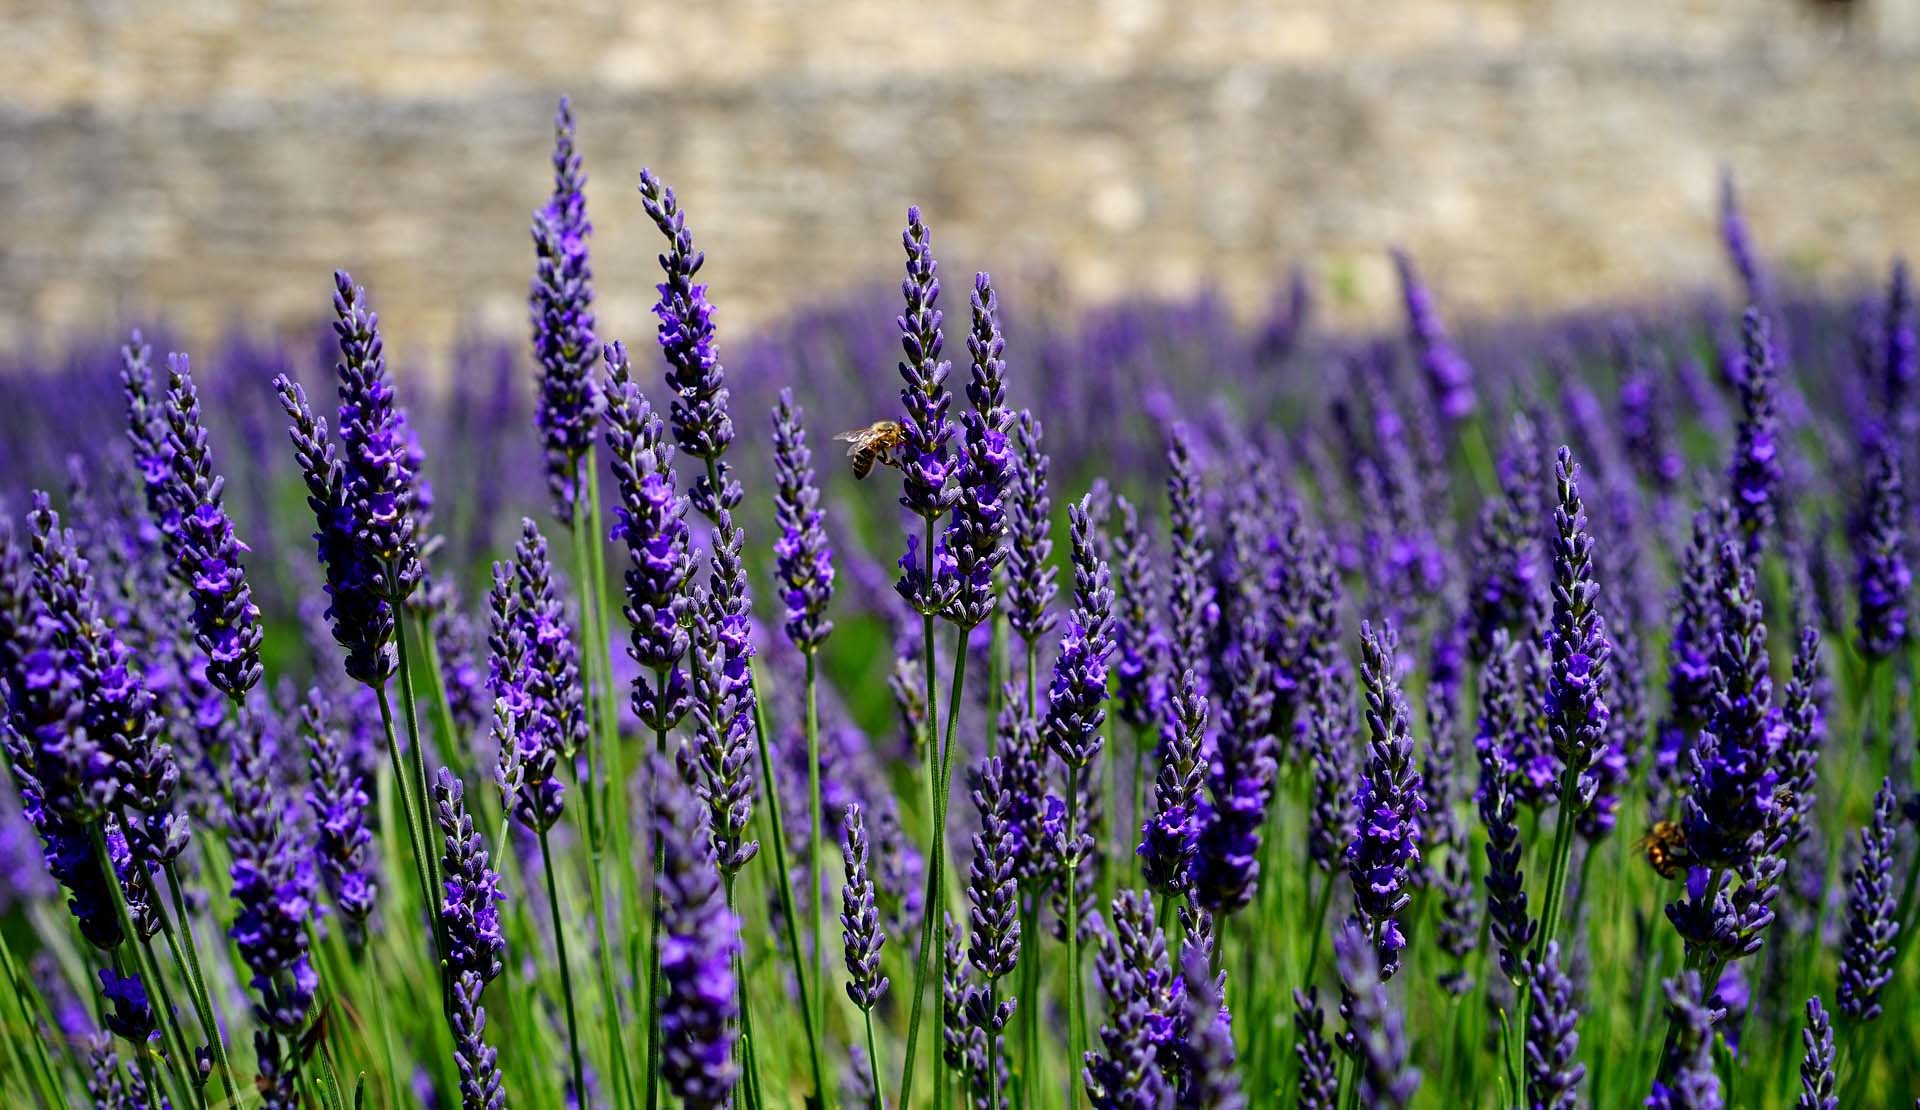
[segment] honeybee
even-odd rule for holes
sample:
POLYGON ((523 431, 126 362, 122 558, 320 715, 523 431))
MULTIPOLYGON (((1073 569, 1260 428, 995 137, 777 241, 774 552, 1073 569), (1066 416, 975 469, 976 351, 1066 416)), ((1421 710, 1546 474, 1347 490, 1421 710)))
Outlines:
POLYGON ((1682 826, 1676 821, 1662 820, 1655 823, 1649 831, 1637 842, 1636 847, 1643 852, 1647 861, 1663 879, 1674 879, 1693 862, 1682 826))
POLYGON ((897 468, 900 464, 899 453, 905 444, 904 429, 900 423, 890 420, 879 420, 865 427, 835 435, 834 440, 850 443, 847 454, 852 460, 852 468, 856 479, 865 479, 876 463, 897 468))

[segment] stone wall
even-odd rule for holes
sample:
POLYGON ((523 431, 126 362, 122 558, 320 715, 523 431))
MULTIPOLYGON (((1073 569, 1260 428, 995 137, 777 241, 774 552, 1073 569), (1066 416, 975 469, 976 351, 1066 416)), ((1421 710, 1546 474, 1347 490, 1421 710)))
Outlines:
POLYGON ((895 280, 904 206, 922 203, 949 273, 1056 270, 1076 296, 1182 289, 1216 278, 1242 306, 1263 298, 1286 262, 1304 262, 1343 319, 1378 313, 1392 298, 1384 246, 1408 244, 1453 309, 1558 303, 1721 278, 1712 214, 1717 169, 1736 170, 1761 244, 1781 263, 1818 276, 1852 275, 1920 239, 1920 4, 1912 0, 1268 0, 831 0, 711 0, 703 4, 447 0, 392 14, 371 0, 151 3, 134 0, 14 0, 0 21, 0 53, 10 68, 0 106, 0 345, 159 314, 198 338, 236 317, 291 328, 326 310, 329 270, 344 264, 369 285, 399 351, 440 350, 462 324, 520 331, 529 264, 528 213, 544 195, 552 100, 570 90, 580 116, 605 331, 630 336, 647 327, 657 241, 632 190, 638 167, 649 164, 678 188, 730 328, 849 286, 895 280))

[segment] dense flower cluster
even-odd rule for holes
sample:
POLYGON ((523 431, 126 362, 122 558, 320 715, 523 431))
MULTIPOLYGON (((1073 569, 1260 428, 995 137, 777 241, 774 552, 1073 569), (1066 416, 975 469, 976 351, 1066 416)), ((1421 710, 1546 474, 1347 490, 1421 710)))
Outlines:
POLYGON ((563 96, 555 114, 553 159, 554 183, 550 200, 534 213, 532 228, 536 265, 529 298, 533 348, 537 363, 539 401, 534 421, 542 436, 548 488, 557 517, 563 525, 572 525, 576 506, 586 498, 583 460, 590 450, 601 399, 594 371, 599 358, 593 311, 593 288, 586 241, 593 229, 586 216, 582 160, 575 147, 575 124, 570 101, 563 96))

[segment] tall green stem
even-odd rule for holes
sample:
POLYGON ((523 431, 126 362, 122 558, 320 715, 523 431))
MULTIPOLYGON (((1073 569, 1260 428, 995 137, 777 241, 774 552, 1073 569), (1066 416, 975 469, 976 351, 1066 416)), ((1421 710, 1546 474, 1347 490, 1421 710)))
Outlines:
MULTIPOLYGON (((660 951, 659 943, 661 908, 659 878, 664 868, 665 844, 654 822, 650 819, 652 847, 652 886, 648 929, 647 968, 648 1009, 646 1025, 648 1052, 648 1065, 645 1075, 645 1103, 647 1110, 656 1110, 658 1105, 661 1052, 659 1021, 661 1012, 660 951)), ((655 733, 656 765, 664 760, 667 747, 667 729, 659 726, 655 733)), ((670 665, 656 668, 656 688, 664 699, 669 688, 670 665)))
POLYGON ((122 936, 123 951, 130 951, 141 978, 160 992, 162 1004, 155 1007, 171 1057, 169 1071, 180 1097, 192 1090, 200 1095, 199 1104, 204 1104, 204 1093, 189 1081, 185 1070, 191 1057, 191 1047, 179 1028, 175 1010, 164 1002, 165 983, 150 949, 134 927, 122 884, 109 852, 101 822, 96 820, 88 824, 95 862, 111 891, 114 908, 122 936))
POLYGON ((18 1011, 16 1020, 22 1036, 5 1036, 9 1054, 15 1057, 17 1067, 23 1072, 30 1073, 37 1086, 44 1106, 57 1106, 65 1101, 60 1092, 60 1085, 46 1051, 45 1038, 35 1035, 40 1027, 29 1001, 33 997, 30 986, 22 977, 4 934, 0 929, 0 975, 4 975, 8 988, 7 994, 18 1011), (23 1042, 31 1048, 32 1067, 19 1061, 19 1047, 23 1042))
POLYGON ((226 1097, 233 1106, 239 1106, 240 1098, 230 1061, 201 968, 190 914, 185 903, 176 860, 168 860, 164 869, 174 909, 174 918, 179 921, 184 940, 174 938, 172 925, 163 908, 155 904, 174 956, 188 987, 191 999, 213 1055, 226 1097))
POLYGON ((863 1012, 866 1044, 869 1064, 869 1072, 873 1079, 870 1104, 870 1110, 884 1110, 884 1104, 880 1091, 880 1083, 878 1078, 881 1073, 880 1064, 878 1059, 871 1010, 866 1008, 863 1012))
POLYGON ((1066 934, 1068 987, 1069 991, 1068 1022, 1069 1065, 1068 1070, 1068 1107, 1078 1106, 1077 1087, 1073 1062, 1081 1059, 1084 1016, 1079 954, 1079 895, 1077 887, 1077 874, 1079 859, 1077 831, 1079 779, 1083 768, 1068 766, 1065 835, 1067 847, 1067 862, 1063 885, 1068 920, 1066 934))
POLYGON ((431 914, 431 908, 437 904, 430 874, 427 869, 422 840, 422 827, 418 821, 401 755, 387 686, 383 683, 373 687, 379 708, 391 766, 394 793, 402 810, 402 819, 406 829, 422 905, 431 914))
MULTIPOLYGON (((919 952, 916 957, 906 1051, 902 1073, 900 1106, 905 1110, 910 1107, 918 1039, 930 953, 939 946, 941 929, 944 832, 939 805, 940 775, 935 667, 935 622, 932 614, 923 614, 923 666, 925 678, 925 710, 927 721, 924 756, 928 796, 928 818, 932 851, 928 867, 919 952)), ((925 524, 925 574, 930 582, 934 576, 935 521, 929 517, 925 524)), ((934 1053, 936 1083, 941 1069, 941 1054, 934 1053)))
MULTIPOLYGON (((820 844, 824 832, 816 691, 816 656, 810 649, 805 654, 805 741, 808 765, 809 825, 810 833, 807 845, 807 868, 813 939, 811 997, 803 997, 802 1002, 815 1016, 817 1026, 825 1027, 825 971, 824 956, 826 941, 823 888, 821 883, 820 844)), ((824 1102, 826 1092, 820 1091, 820 1096, 824 1102)))
POLYGON ((438 904, 437 892, 442 889, 438 855, 430 849, 433 842, 429 801, 431 795, 424 751, 418 721, 416 699, 411 671, 407 630, 408 620, 397 604, 395 626, 403 716, 410 746, 420 827, 422 865, 427 882, 424 906, 432 919, 437 951, 443 959, 446 950, 439 915, 433 911, 438 904))
POLYGON ((556 878, 546 830, 540 829, 539 838, 557 960, 561 974, 575 1095, 584 1106, 587 1097, 584 1079, 584 1061, 580 1045, 576 1007, 566 944, 567 922, 562 916, 556 878))

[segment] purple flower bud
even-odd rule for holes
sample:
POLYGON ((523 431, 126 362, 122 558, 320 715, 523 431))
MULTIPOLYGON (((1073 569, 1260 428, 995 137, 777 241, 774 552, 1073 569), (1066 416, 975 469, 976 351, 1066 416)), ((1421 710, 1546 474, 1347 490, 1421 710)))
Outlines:
POLYGON ((954 562, 955 591, 942 614, 965 630, 983 623, 995 608, 994 575, 1005 554, 1004 539, 1008 531, 1005 501, 1014 461, 1007 434, 1013 416, 1005 409, 1004 342, 999 327, 997 301, 987 273, 977 274, 971 303, 973 324, 968 340, 973 365, 967 392, 974 409, 963 418, 963 443, 958 457, 957 498, 942 544, 954 562))
POLYGON ((845 956, 849 978, 846 989, 850 1000, 863 1011, 870 1011, 884 995, 890 982, 881 971, 880 954, 886 938, 881 929, 875 898, 875 888, 868 871, 869 847, 860 805, 850 803, 845 809, 843 853, 847 881, 843 890, 841 919, 845 956))
POLYGON ((334 305, 341 360, 335 367, 339 380, 339 426, 343 445, 346 500, 353 523, 352 535, 363 562, 370 570, 374 594, 392 604, 410 599, 425 573, 420 546, 418 467, 404 414, 399 410, 387 369, 376 315, 369 309, 365 289, 354 285, 347 271, 336 271, 334 305))
POLYGON ((1579 1088, 1587 1069, 1577 1059, 1579 1040, 1577 1029, 1579 1012, 1575 1003, 1573 984, 1560 968, 1560 944, 1556 941, 1549 944, 1542 960, 1526 962, 1527 986, 1531 1003, 1528 1008, 1525 1036, 1526 1085, 1528 1104, 1534 1110, 1570 1110, 1579 1104, 1579 1088))
POLYGON ((1417 274, 1410 254, 1401 248, 1391 252, 1401 288, 1407 318, 1408 338, 1415 351, 1429 392, 1439 413, 1448 423, 1457 423, 1473 414, 1477 406, 1472 369, 1456 349, 1434 307, 1430 293, 1417 274))
POLYGON ((1056 593, 1056 568, 1052 565, 1051 508, 1047 487, 1049 458, 1041 449, 1042 425, 1029 411, 1019 411, 1011 434, 1014 456, 1010 501, 1011 541, 1009 553, 1009 585, 1005 604, 1010 628, 1031 646, 1053 628, 1056 618, 1050 607, 1056 593))
POLYGON ((1725 1014, 1714 1008, 1704 994, 1699 973, 1691 970, 1663 981, 1670 1022, 1676 1034, 1671 1040, 1668 1053, 1645 1105, 1652 1110, 1721 1110, 1724 1104, 1712 1056, 1714 1026, 1725 1014))
POLYGON ((1523 857, 1513 787, 1515 771, 1497 734, 1488 730, 1494 700, 1502 695, 1514 651, 1504 632, 1494 633, 1490 658, 1481 680, 1482 729, 1475 746, 1480 766, 1479 812, 1487 833, 1486 854, 1488 865, 1485 881, 1489 925, 1502 971, 1516 984, 1524 978, 1524 953, 1533 940, 1535 925, 1529 914, 1522 864, 1523 857))
POLYGON ((548 487, 559 523, 571 527, 576 504, 585 497, 584 457, 590 449, 601 400, 593 372, 598 359, 591 272, 586 241, 592 230, 585 213, 585 177, 574 144, 574 121, 569 100, 562 97, 555 117, 554 186, 550 201, 535 213, 532 228, 536 265, 529 300, 539 396, 534 421, 542 436, 548 487))
POLYGON ((136 1054, 147 1051, 147 1042, 157 1036, 155 1017, 145 986, 137 974, 122 977, 109 968, 101 968, 98 974, 107 1005, 102 1015, 103 1022, 109 1031, 129 1042, 136 1054))
POLYGON ((783 389, 773 417, 776 483, 776 518, 782 534, 773 546, 785 609, 785 633, 803 653, 817 650, 834 626, 825 613, 832 597, 835 575, 831 550, 820 505, 820 496, 799 408, 794 402, 791 390, 783 389))
POLYGON ((936 306, 940 290, 936 263, 931 253, 930 234, 917 207, 910 207, 902 242, 907 256, 906 275, 901 287, 906 309, 897 320, 904 356, 899 365, 905 443, 902 452, 903 489, 901 505, 929 521, 944 515, 958 496, 948 444, 954 430, 947 416, 951 398, 945 384, 952 363, 942 360, 942 316, 936 306))
POLYGON ((1742 408, 1734 454, 1728 476, 1731 500, 1747 557, 1756 559, 1776 515, 1775 500, 1782 484, 1781 433, 1776 412, 1777 374, 1774 345, 1769 333, 1768 318, 1757 308, 1749 307, 1743 317, 1744 363, 1738 382, 1742 408))
POLYGON ((1142 861, 1143 876, 1149 888, 1165 897, 1184 892, 1189 887, 1202 824, 1200 790, 1209 767, 1201 750, 1206 737, 1209 709, 1207 699, 1197 691, 1197 678, 1189 671, 1169 703, 1159 746, 1159 767, 1154 786, 1154 810, 1142 823, 1141 840, 1136 852, 1142 861))
POLYGON ((1802 1032, 1804 1052, 1800 1067, 1801 1093, 1795 1104, 1795 1110, 1839 1110, 1839 1101, 1836 1094, 1835 1058, 1836 1054, 1832 1026, 1829 1016, 1817 995, 1809 998, 1805 1006, 1807 1022, 1802 1032))
POLYGON ((1223 977, 1215 975, 1209 966, 1207 945, 1189 943, 1183 944, 1181 961, 1183 1008, 1181 1013, 1183 1032, 1179 1045, 1183 1068, 1175 1104, 1181 1110, 1241 1110, 1247 1105, 1236 1066, 1236 1051, 1231 1020, 1223 995, 1223 977))
POLYGON ((1013 792, 1001 759, 987 759, 968 774, 969 789, 980 821, 980 831, 972 837, 973 855, 968 878, 969 928, 972 938, 969 958, 972 965, 990 983, 1013 971, 1021 946, 1012 821, 1014 806, 1013 792))
POLYGON ((694 1110, 718 1110, 729 1105, 740 1074, 733 1052, 737 1031, 736 960, 741 948, 740 921, 727 906, 708 828, 706 809, 698 804, 675 768, 663 758, 654 758, 651 768, 654 831, 664 847, 665 865, 656 878, 661 915, 659 964, 664 986, 660 1031, 663 1050, 662 1073, 669 1091, 694 1110))
POLYGON ((1101 1051, 1087 1053, 1083 1077, 1088 1097, 1095 1110, 1168 1110, 1173 1094, 1160 1068, 1161 1045, 1170 1041, 1172 976, 1164 940, 1145 895, 1123 891, 1114 904, 1115 935, 1100 929, 1095 963, 1097 976, 1109 1003, 1108 1017, 1099 1030, 1101 1051))
POLYGON ((319 982, 308 956, 308 927, 313 914, 314 875, 310 855, 288 818, 274 771, 275 752, 261 719, 249 711, 237 734, 232 811, 228 832, 233 900, 238 912, 229 934, 252 973, 250 983, 257 994, 253 1013, 266 1032, 291 1035, 301 1030, 319 982))
POLYGON ((1340 1085, 1338 1067, 1333 1056, 1333 1049, 1323 1035, 1324 1012, 1317 1002, 1316 991, 1310 989, 1293 991, 1295 1011, 1293 1020, 1296 1035, 1294 1051, 1300 1065, 1297 1089, 1297 1110, 1337 1110, 1340 1085))
POLYGON ((320 688, 312 688, 301 710, 302 730, 306 737, 309 783, 305 801, 313 816, 315 833, 314 854, 320 865, 321 878, 336 908, 346 918, 356 940, 375 905, 377 886, 369 859, 372 838, 367 822, 370 800, 359 777, 347 764, 329 706, 320 688))
POLYGON ((1366 700, 1365 717, 1369 733, 1368 758, 1354 798, 1356 836, 1347 849, 1347 869, 1353 888, 1358 923, 1374 946, 1380 978, 1390 978, 1398 969, 1398 955, 1406 942, 1397 917, 1411 901, 1411 880, 1420 863, 1421 816, 1424 811, 1420 773, 1413 762, 1410 714, 1398 680, 1397 637, 1389 624, 1376 636, 1370 624, 1362 624, 1362 679, 1366 700))
POLYGON ((1842 946, 1838 983, 1838 1009, 1843 1016, 1856 1023, 1871 1022, 1881 1016, 1880 992, 1892 978, 1895 944, 1901 923, 1896 918, 1896 901, 1893 878, 1897 797, 1888 779, 1875 795, 1872 821, 1861 833, 1861 855, 1849 878, 1847 901, 1847 932, 1842 946))

